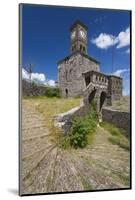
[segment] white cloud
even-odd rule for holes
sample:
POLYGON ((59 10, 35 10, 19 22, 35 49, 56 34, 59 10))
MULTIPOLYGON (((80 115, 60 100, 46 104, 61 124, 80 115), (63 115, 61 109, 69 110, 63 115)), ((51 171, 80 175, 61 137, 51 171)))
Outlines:
POLYGON ((97 46, 99 48, 106 49, 112 46, 117 45, 116 48, 121 48, 129 45, 130 43, 130 31, 129 26, 126 30, 119 33, 118 36, 114 36, 110 34, 102 33, 100 33, 100 35, 94 39, 93 38, 91 42, 97 46))
POLYGON ((23 67, 22 69, 22 78, 28 80, 29 80, 29 74, 23 67))
POLYGON ((125 73, 129 72, 131 70, 128 68, 126 69, 119 69, 114 72, 113 75, 120 76, 121 76, 125 73))
MULTIPOLYGON (((31 81, 38 83, 42 83, 45 82, 45 75, 41 73, 31 73, 31 81)), ((23 67, 22 72, 22 78, 27 80, 30 81, 30 75, 23 67)))
POLYGON ((117 37, 118 41, 118 43, 117 48, 121 48, 129 45, 130 43, 130 31, 129 27, 124 31, 120 32, 117 37))
POLYGON ((41 83, 45 82, 45 75, 41 73, 42 74, 38 73, 32 73, 31 76, 31 80, 37 82, 41 83))
POLYGON ((129 68, 125 68, 123 69, 119 69, 114 72, 113 75, 119 76, 123 78, 123 95, 125 96, 130 95, 130 75, 129 77, 130 73, 129 75, 130 69, 129 68))
POLYGON ((48 83, 49 86, 53 86, 54 88, 55 84, 55 81, 53 80, 49 80, 48 83))
POLYGON ((115 42, 115 37, 112 35, 107 34, 105 33, 101 33, 97 38, 93 39, 92 38, 92 43, 96 44, 96 46, 103 49, 107 49, 109 47, 114 45, 116 41, 115 42))
POLYGON ((44 85, 47 85, 52 87, 56 86, 56 85, 54 80, 48 80, 44 82, 44 85))
MULTIPOLYGON (((31 81, 36 82, 34 83, 40 84, 52 86, 54 87, 55 85, 55 81, 53 80, 46 80, 45 74, 41 73, 31 73, 31 81)), ((28 81, 30 81, 30 75, 23 67, 22 69, 22 78, 28 81)))

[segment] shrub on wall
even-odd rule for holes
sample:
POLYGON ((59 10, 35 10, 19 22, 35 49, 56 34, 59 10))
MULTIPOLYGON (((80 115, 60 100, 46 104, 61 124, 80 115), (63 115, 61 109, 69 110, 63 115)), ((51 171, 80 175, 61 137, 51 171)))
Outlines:
POLYGON ((79 148, 81 148, 85 147, 88 143, 88 139, 89 135, 93 133, 94 132, 97 125, 98 115, 97 116, 96 106, 96 102, 93 102, 90 107, 90 109, 89 114, 85 117, 81 118, 77 118, 73 119, 73 123, 69 136, 70 145, 75 148, 81 147, 79 148))
POLYGON ((89 127, 87 123, 86 124, 86 120, 79 119, 75 119, 73 122, 72 131, 71 129, 70 138, 70 142, 71 146, 73 146, 75 148, 80 147, 82 148, 86 146, 87 144, 87 136, 89 132, 89 127))

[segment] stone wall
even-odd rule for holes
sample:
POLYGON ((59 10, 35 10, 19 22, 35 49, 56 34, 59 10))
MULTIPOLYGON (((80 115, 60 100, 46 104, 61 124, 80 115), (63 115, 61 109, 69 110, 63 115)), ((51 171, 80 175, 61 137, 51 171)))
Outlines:
POLYGON ((82 95, 82 91, 86 88, 86 85, 85 80, 82 74, 83 73, 87 71, 91 71, 91 70, 95 71, 99 71, 99 64, 94 61, 90 60, 90 58, 88 58, 80 53, 76 53, 68 57, 58 64, 58 82, 60 90, 61 90, 62 96, 66 96, 73 97, 75 96, 82 95), (68 94, 66 95, 66 89, 68 92, 68 94))
POLYGON ((113 124, 117 127, 121 129, 124 129, 127 133, 126 137, 127 136, 130 137, 130 113, 128 112, 123 112, 115 110, 108 108, 103 108, 102 111, 102 120, 113 124))
MULTIPOLYGON (((61 129, 64 133, 65 135, 69 133, 70 129, 72 126, 72 119, 75 117, 81 117, 86 115, 88 111, 88 107, 82 101, 80 105, 81 106, 76 107, 72 109, 67 112, 58 114, 54 116, 54 126, 61 129)), ((113 110, 109 108, 106 107, 102 109, 102 121, 105 121, 115 125, 117 127, 126 131, 126 136, 130 138, 130 113, 128 112, 120 112, 122 111, 113 110)))
POLYGON ((108 78, 109 83, 108 86, 108 93, 110 94, 111 98, 112 101, 117 100, 119 100, 121 98, 122 94, 122 79, 123 78, 112 75, 109 75, 108 78))
POLYGON ((82 101, 80 104, 81 105, 72 109, 67 112, 58 114, 54 116, 54 126, 61 129, 63 131, 65 135, 68 134, 72 125, 72 119, 75 117, 85 116, 88 110, 87 105, 86 107, 82 101))

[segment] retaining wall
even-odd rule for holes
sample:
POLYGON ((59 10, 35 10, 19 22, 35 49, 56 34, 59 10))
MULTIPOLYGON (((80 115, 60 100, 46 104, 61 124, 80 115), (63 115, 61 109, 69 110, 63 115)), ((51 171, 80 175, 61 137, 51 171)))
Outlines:
POLYGON ((72 109, 67 112, 58 114, 54 116, 54 126, 59 128, 63 130, 64 134, 68 134, 70 129, 72 125, 72 119, 75 117, 85 116, 88 111, 88 107, 84 105, 83 101, 79 104, 81 105, 72 109))
POLYGON ((103 108, 102 111, 102 121, 105 121, 113 124, 117 127, 121 129, 124 129, 127 133, 126 137, 127 136, 130 137, 130 113, 128 112, 123 112, 115 110, 108 108, 103 108))

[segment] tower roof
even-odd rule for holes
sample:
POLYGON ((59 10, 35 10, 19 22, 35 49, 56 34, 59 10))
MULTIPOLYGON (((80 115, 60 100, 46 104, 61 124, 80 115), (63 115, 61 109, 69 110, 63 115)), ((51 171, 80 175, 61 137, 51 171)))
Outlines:
POLYGON ((79 20, 76 20, 72 25, 70 28, 70 31, 72 31, 74 27, 78 24, 80 25, 87 30, 88 30, 88 27, 79 20))

